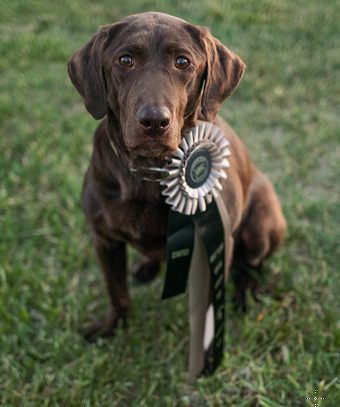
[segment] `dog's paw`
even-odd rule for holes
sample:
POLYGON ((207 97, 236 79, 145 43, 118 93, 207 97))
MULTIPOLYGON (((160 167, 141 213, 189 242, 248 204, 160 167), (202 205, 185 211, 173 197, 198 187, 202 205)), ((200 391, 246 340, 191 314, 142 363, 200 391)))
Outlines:
POLYGON ((246 290, 242 288, 242 289, 237 288, 236 290, 235 288, 234 294, 232 300, 232 310, 235 312, 239 312, 243 314, 247 313, 247 311, 246 290))
POLYGON ((91 325, 83 335, 84 339, 90 342, 94 342, 100 337, 110 337, 114 336, 116 330, 118 325, 124 328, 127 326, 126 319, 126 311, 124 317, 118 317, 112 308, 110 308, 107 314, 104 319, 98 322, 91 325))
POLYGON ((86 341, 90 342, 94 342, 100 337, 110 337, 114 336, 115 330, 115 328, 108 329, 102 321, 99 322, 94 324, 90 326, 90 327, 83 336, 86 341))
POLYGON ((232 301, 232 308, 234 312, 246 313, 248 309, 247 298, 247 290, 256 302, 258 302, 257 294, 260 292, 260 286, 263 285, 262 270, 262 263, 256 267, 251 267, 245 264, 233 264, 231 271, 231 278, 234 284, 234 293, 232 301))
POLYGON ((140 265, 136 272, 132 273, 135 280, 139 283, 146 283, 152 281, 158 274, 160 270, 160 262, 156 260, 157 261, 152 261, 148 260, 140 265))

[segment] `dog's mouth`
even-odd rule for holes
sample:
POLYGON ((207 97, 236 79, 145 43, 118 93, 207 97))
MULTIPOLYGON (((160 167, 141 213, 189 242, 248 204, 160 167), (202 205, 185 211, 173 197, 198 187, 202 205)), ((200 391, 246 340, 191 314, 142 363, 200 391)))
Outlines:
POLYGON ((161 168, 165 165, 165 161, 164 157, 160 156, 161 157, 148 157, 142 156, 132 157, 131 155, 129 162, 129 166, 130 168, 148 170, 148 169, 158 167, 156 168, 161 168))
POLYGON ((134 148, 130 150, 130 152, 133 156, 138 157, 156 158, 161 157, 168 153, 172 151, 167 145, 157 142, 153 140, 150 140, 143 142, 134 148))

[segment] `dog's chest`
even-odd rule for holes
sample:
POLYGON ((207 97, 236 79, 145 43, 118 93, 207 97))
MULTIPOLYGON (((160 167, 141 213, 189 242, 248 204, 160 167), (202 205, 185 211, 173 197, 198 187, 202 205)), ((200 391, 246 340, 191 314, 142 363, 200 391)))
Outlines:
POLYGON ((125 201, 113 202, 108 205, 105 217, 108 225, 114 235, 114 237, 129 243, 151 257, 164 257, 166 250, 166 242, 169 207, 161 200, 154 203, 143 201, 134 200, 132 201, 125 201))

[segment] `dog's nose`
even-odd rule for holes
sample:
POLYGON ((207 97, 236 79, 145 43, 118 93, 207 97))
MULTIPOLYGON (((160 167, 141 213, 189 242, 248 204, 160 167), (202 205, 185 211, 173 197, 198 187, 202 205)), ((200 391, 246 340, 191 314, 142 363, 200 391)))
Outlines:
POLYGON ((147 106, 140 108, 137 115, 138 121, 141 127, 146 131, 165 131, 169 127, 170 121, 170 110, 166 107, 157 107, 147 106))

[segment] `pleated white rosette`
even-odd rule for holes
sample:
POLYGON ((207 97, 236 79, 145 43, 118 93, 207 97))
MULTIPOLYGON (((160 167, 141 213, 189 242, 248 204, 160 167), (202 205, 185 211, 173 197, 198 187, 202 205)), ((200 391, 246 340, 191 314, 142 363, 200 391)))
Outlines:
POLYGON ((173 152, 165 157, 168 162, 164 169, 169 175, 159 183, 167 187, 161 193, 167 197, 165 202, 172 206, 172 210, 180 212, 187 215, 191 215, 195 214, 198 207, 203 213, 206 209, 206 204, 211 203, 213 197, 217 198, 217 190, 221 191, 222 187, 219 181, 220 178, 225 179, 227 178, 225 171, 230 165, 227 159, 230 155, 229 147, 229 142, 226 140, 224 132, 218 127, 211 123, 198 121, 198 126, 189 130, 185 135, 181 142, 180 146, 173 152), (200 150, 205 150, 209 155, 211 160, 210 165, 210 170, 201 186, 195 187, 188 184, 186 171, 190 158, 200 150))
MULTIPOLYGON (((190 129, 185 135, 179 147, 173 152, 165 157, 168 164, 163 168, 168 176, 159 183, 166 187, 162 192, 172 210, 187 215, 194 215, 199 207, 201 212, 205 212, 208 204, 215 198, 224 227, 225 239, 225 245, 229 244, 230 223, 228 214, 219 192, 223 189, 218 179, 227 179, 225 171, 230 165, 227 159, 230 155, 229 144, 223 131, 212 123, 198 121, 198 126, 190 129)), ((189 369, 188 376, 191 381, 201 374, 205 363, 205 354, 214 337, 214 318, 213 305, 209 304, 210 278, 209 260, 202 240, 196 230, 193 253, 189 271, 189 308, 190 336, 189 369)), ((225 253, 229 251, 228 246, 225 253)))

